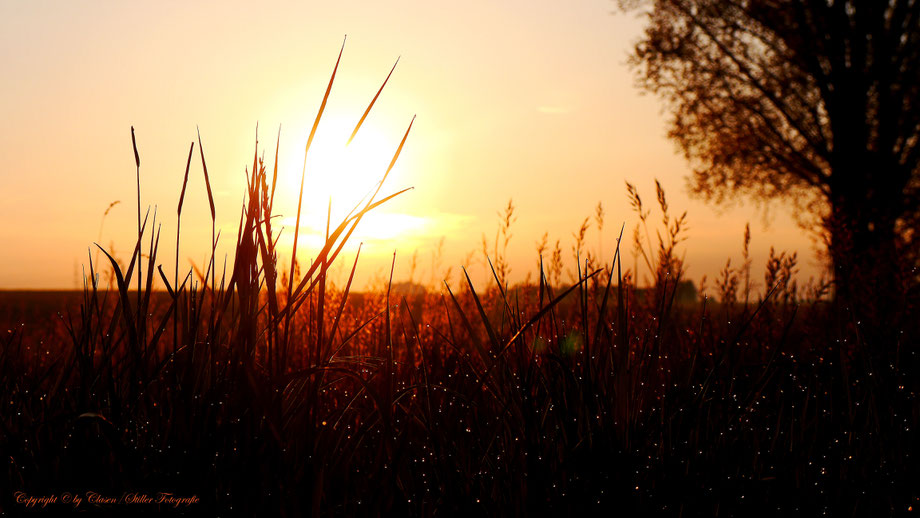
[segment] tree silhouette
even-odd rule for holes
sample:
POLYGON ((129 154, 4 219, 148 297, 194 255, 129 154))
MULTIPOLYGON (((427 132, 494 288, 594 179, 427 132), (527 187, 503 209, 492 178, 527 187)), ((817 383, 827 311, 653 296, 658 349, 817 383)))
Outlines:
POLYGON ((707 199, 721 203, 736 195, 759 199, 782 199, 793 202, 800 221, 820 230, 826 242, 833 269, 837 298, 852 306, 871 306, 878 317, 898 303, 906 285, 916 283, 920 137, 920 0, 620 0, 622 9, 647 11, 649 23, 631 58, 643 87, 665 98, 673 114, 669 133, 692 163, 691 190, 707 199))

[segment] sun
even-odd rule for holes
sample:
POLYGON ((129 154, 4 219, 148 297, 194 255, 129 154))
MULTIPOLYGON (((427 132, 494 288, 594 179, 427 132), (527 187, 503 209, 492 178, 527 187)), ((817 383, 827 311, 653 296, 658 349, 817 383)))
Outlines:
MULTIPOLYGON (((317 248, 323 244, 328 214, 332 229, 340 222, 359 204, 363 203, 375 191, 394 155, 402 135, 386 135, 371 123, 366 122, 352 141, 348 143, 356 121, 341 117, 329 116, 322 119, 307 157, 303 195, 300 236, 299 240, 312 248, 317 248)), ((397 238, 424 225, 424 219, 394 212, 389 203, 373 210, 364 217, 350 241, 354 245, 361 241, 388 240, 397 238)), ((387 178, 378 198, 407 187, 398 162, 387 178)), ((292 194, 295 210, 301 181, 300 168, 295 173, 286 175, 286 191, 292 194)), ((295 227, 295 213, 285 214, 284 227, 295 227)), ((302 154, 298 164, 303 164, 302 154)))
POLYGON ((366 194, 373 189, 382 178, 398 144, 398 139, 387 138, 373 125, 365 124, 349 144, 348 140, 353 130, 354 121, 348 121, 343 116, 321 121, 319 129, 310 150, 307 161, 307 185, 325 198, 332 197, 333 204, 343 204, 352 207, 366 194))

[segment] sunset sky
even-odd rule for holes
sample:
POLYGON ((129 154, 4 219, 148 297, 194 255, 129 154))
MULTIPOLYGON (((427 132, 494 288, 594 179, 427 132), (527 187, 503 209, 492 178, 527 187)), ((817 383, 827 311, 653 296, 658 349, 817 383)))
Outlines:
MULTIPOLYGON (((283 226, 282 246, 291 247, 304 145, 344 36, 348 41, 307 171, 301 262, 308 262, 321 233, 330 194, 334 216, 361 197, 382 173, 413 115, 417 117, 403 153, 383 192, 415 187, 383 208, 359 230, 364 243, 357 281, 360 288, 379 281, 397 249, 397 279, 408 280, 413 253, 419 258, 413 280, 431 285, 452 265, 455 273, 471 251, 474 281, 486 281, 480 250, 483 234, 494 240, 499 211, 513 198, 517 217, 508 251, 514 282, 536 269, 536 245, 545 231, 569 253, 577 227, 602 202, 607 214, 602 237, 592 225, 586 243, 609 262, 621 224, 626 223, 626 266, 633 264, 628 245, 636 219, 627 202, 624 180, 636 184, 648 205, 655 202, 654 178, 661 180, 673 212, 688 211, 689 229, 685 250, 690 278, 714 277, 729 257, 738 265, 745 222, 751 221, 755 280, 759 279, 769 246, 799 251, 801 279, 819 273, 810 241, 792 222, 787 207, 771 205, 768 215, 749 202, 719 209, 687 196, 685 181, 689 166, 665 137, 667 116, 660 99, 639 92, 626 58, 642 29, 643 19, 617 12, 612 0, 421 2, 52 2, 0 1, 0 146, 2 190, 0 220, 0 289, 68 289, 77 287, 91 244, 97 241, 123 259, 130 257, 136 224, 135 172, 129 127, 135 126, 141 160, 142 204, 158 207, 164 270, 172 272, 177 204, 189 145, 200 127, 225 249, 235 237, 247 166, 251 166, 256 129, 269 166, 281 125, 278 209, 283 226), (344 141, 398 56, 399 64, 340 170, 330 170, 344 141), (433 256, 443 237, 442 257, 432 273, 433 256), (103 222, 103 212, 115 200, 120 201, 103 222)), ((183 266, 206 263, 211 219, 196 145, 182 220, 183 266)))

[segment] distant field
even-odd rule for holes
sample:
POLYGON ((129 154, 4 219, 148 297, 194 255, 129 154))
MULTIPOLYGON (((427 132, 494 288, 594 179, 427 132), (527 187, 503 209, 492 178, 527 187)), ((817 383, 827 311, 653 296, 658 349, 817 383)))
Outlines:
POLYGON ((62 317, 66 318, 68 311, 78 312, 83 296, 82 291, 0 291, 0 332, 6 334, 13 330, 17 330, 33 340, 38 339, 61 337, 62 326, 62 317))

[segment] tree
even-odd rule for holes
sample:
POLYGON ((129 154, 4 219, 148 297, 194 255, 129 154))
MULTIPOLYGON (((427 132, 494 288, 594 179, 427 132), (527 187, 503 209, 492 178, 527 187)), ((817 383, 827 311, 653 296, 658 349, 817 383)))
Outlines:
POLYGON ((735 194, 763 200, 780 199, 793 202, 802 223, 811 223, 825 238, 833 270, 837 299, 852 307, 885 298, 872 312, 881 318, 905 292, 903 286, 917 282, 920 153, 920 0, 619 0, 625 10, 646 10, 650 22, 632 57, 643 87, 664 97, 673 113, 669 136, 677 142, 694 169, 689 183, 693 192, 709 200, 723 202, 735 194))

